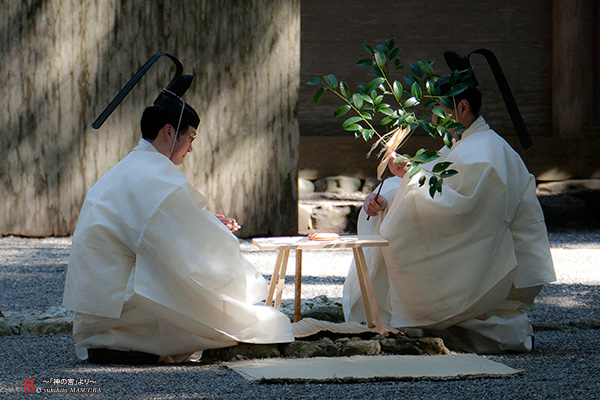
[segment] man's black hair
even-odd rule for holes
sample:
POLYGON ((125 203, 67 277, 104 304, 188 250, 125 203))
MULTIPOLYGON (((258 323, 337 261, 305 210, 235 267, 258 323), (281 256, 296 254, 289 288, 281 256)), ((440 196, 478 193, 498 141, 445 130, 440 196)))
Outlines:
POLYGON ((465 90, 454 97, 456 104, 464 99, 468 102, 474 115, 478 117, 480 113, 482 102, 482 95, 478 88, 474 87, 470 87, 465 90))
MULTIPOLYGON (((142 115, 140 124, 141 126, 142 137, 147 140, 152 141, 156 139, 159 130, 167 124, 172 125, 174 129, 177 129, 178 121, 175 117, 163 110, 155 106, 150 106, 145 109, 142 115)), ((180 132, 184 132, 188 126, 183 120, 180 127, 180 132)))

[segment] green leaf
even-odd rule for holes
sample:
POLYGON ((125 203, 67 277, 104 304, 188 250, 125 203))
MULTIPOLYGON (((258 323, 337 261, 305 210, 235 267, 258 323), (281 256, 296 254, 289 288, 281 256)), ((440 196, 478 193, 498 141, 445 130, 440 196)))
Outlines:
POLYGON ((389 107, 389 105, 385 104, 386 105, 382 105, 380 109, 378 111, 383 114, 388 116, 392 116, 394 114, 394 110, 389 107))
POLYGON ((346 104, 340 107, 334 111, 333 116, 335 118, 339 117, 347 113, 351 108, 351 106, 346 104))
POLYGON ((430 186, 429 188, 429 192, 430 196, 432 199, 435 198, 435 194, 437 190, 438 189, 434 186, 430 186))
POLYGON ((341 81, 340 80, 339 89, 340 87, 340 92, 344 97, 344 98, 348 99, 350 94, 348 85, 345 82, 341 81))
POLYGON ((336 77, 332 74, 322 77, 325 83, 325 85, 330 89, 335 90, 337 86, 337 81, 336 77))
POLYGON ((347 131, 356 131, 363 128, 362 127, 362 126, 358 124, 350 124, 342 128, 347 131))
POLYGON ((345 129, 348 125, 352 124, 356 124, 355 123, 363 120, 362 118, 358 116, 354 116, 347 119, 343 122, 342 127, 343 128, 345 129))
POLYGON ((419 180, 419 186, 421 187, 425 184, 426 180, 426 176, 424 174, 419 180))
POLYGON ((429 99, 431 100, 428 100, 424 103, 422 103, 424 108, 429 108, 436 104, 438 102, 435 100, 429 99))
POLYGON ((404 78, 404 81, 410 86, 412 86, 417 80, 416 78, 410 75, 406 75, 404 78))
POLYGON ((406 107, 411 107, 419 104, 419 101, 414 97, 410 97, 403 103, 403 107, 408 108, 406 107))
POLYGON ((377 96, 374 100, 373 104, 375 105, 373 106, 378 106, 381 102, 383 99, 383 95, 381 95, 377 96))
POLYGON ((315 78, 311 78, 307 83, 309 85, 314 85, 321 84, 322 82, 320 78, 316 77, 315 78))
POLYGON ((365 103, 362 108, 361 111, 362 112, 369 112, 374 110, 373 105, 369 103, 365 103))
POLYGON ((433 167, 432 172, 437 173, 441 172, 447 169, 452 163, 453 162, 441 162, 439 163, 438 163, 433 167))
POLYGON ((448 148, 452 148, 453 143, 452 142, 452 132, 450 131, 445 131, 443 137, 443 141, 446 147, 448 148))
POLYGON ((449 82, 449 84, 452 86, 450 87, 455 86, 459 76, 459 72, 457 70, 453 70, 450 75, 449 82))
POLYGON ((373 48, 370 46, 366 44, 363 44, 363 46, 368 53, 372 56, 373 56, 373 48))
POLYGON ((438 181, 438 178, 435 176, 431 176, 429 180, 429 185, 432 186, 436 186, 438 181))
POLYGON ((410 170, 409 174, 409 178, 411 178, 415 175, 421 171, 421 167, 418 165, 413 165, 411 169, 410 170))
POLYGON ((374 52, 374 58, 376 63, 379 67, 383 67, 386 65, 387 61, 386 57, 383 51, 379 50, 380 49, 375 49, 374 52))
POLYGON ((439 102, 445 107, 449 109, 453 109, 454 107, 453 100, 448 97, 440 97, 439 102))
POLYGON ((446 114, 443 108, 439 107, 435 107, 431 110, 433 114, 441 118, 445 118, 446 114))
POLYGON ((385 126, 386 125, 387 125, 394 120, 389 116, 385 116, 380 122, 380 124, 385 126))
POLYGON ((417 82, 415 82, 411 87, 411 95, 419 101, 419 103, 422 98, 422 92, 421 88, 417 82))
POLYGON ((390 50, 394 48, 395 44, 395 39, 393 38, 391 39, 386 39, 384 42, 388 49, 390 50))
POLYGON ((446 95, 449 97, 453 97, 465 91, 467 89, 464 87, 460 87, 458 88, 454 88, 449 91, 446 95))
POLYGON ((394 81, 392 87, 392 92, 393 94, 396 99, 400 99, 402 95, 402 86, 400 82, 396 81, 394 81))
POLYGON ((372 81, 367 84, 365 92, 368 93, 379 87, 384 81, 385 83, 385 79, 381 77, 379 77, 372 80, 372 81))
POLYGON ((443 178, 446 178, 458 174, 458 171, 451 169, 449 170, 444 171, 439 175, 443 178))
POLYGON ((417 77, 421 77, 423 74, 421 70, 418 65, 414 64, 412 64, 411 63, 410 68, 413 74, 417 77))
POLYGON ((428 163, 433 161, 439 158, 441 154, 437 151, 425 151, 425 152, 418 154, 417 154, 413 157, 410 158, 411 161, 417 163, 421 164, 422 163, 428 163))
POLYGON ((414 118, 413 114, 411 113, 404 113, 399 117, 399 121, 397 122, 402 123, 407 122, 409 123, 413 122, 414 118))
POLYGON ((314 105, 317 106, 321 98, 326 91, 328 89, 325 87, 320 87, 315 94, 313 101, 314 105))
POLYGON ((378 50, 384 53, 384 54, 388 54, 388 49, 382 44, 378 44, 380 45, 375 46, 375 51, 378 50))
POLYGON ((394 48, 390 53, 388 57, 390 60, 394 59, 398 56, 400 49, 401 48, 394 48))
POLYGON ((431 80, 429 79, 425 79, 425 85, 427 92, 429 95, 433 95, 434 94, 435 86, 431 80))
POLYGON ((455 121, 449 120, 447 126, 445 123, 445 128, 448 129, 460 129, 464 130, 465 128, 463 124, 455 121))
POLYGON ((373 137, 374 131, 370 129, 363 129, 362 131, 362 135, 365 141, 367 141, 371 139, 373 137))
POLYGON ((355 107, 360 110, 362 108, 363 104, 363 99, 362 95, 355 93, 352 97, 352 101, 355 107))
POLYGON ((417 64, 421 71, 424 73, 429 77, 433 77, 435 74, 430 63, 425 61, 418 61, 417 64))
POLYGON ((418 119, 417 124, 431 136, 435 137, 436 136, 436 132, 432 124, 424 120, 419 120, 418 119))
POLYGON ((373 60, 371 59, 362 59, 357 62, 358 67, 359 66, 372 66, 373 64, 373 60))

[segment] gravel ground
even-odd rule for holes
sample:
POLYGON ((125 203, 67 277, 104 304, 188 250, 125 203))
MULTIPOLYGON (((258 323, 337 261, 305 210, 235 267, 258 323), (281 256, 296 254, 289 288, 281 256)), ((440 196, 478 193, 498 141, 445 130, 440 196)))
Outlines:
MULTIPOLYGON (((422 399, 600 399, 600 325, 600 298, 597 293, 600 282, 600 231, 567 231, 550 234, 552 253, 559 280, 543 289, 530 315, 537 327, 535 351, 526 355, 485 356, 490 359, 524 371, 524 374, 505 378, 406 382, 397 381, 329 384, 302 383, 298 384, 263 384, 251 383, 223 366, 190 364, 149 367, 99 367, 77 360, 73 350, 73 338, 68 335, 44 336, 0 336, 0 399, 13 399, 24 394, 26 380, 33 378, 36 388, 82 388, 101 390, 101 394, 80 394, 81 398, 134 399, 323 399, 390 399, 395 398, 422 399), (69 379, 81 382, 79 386, 69 385, 69 379), (58 385, 51 383, 56 379, 67 380, 58 385)), ((10 314, 44 309, 60 305, 71 240, 66 238, 27 239, 8 237, 0 239, 0 310, 10 314)), ((332 297, 341 297, 341 287, 352 256, 350 251, 336 250, 332 251, 305 251, 303 262, 303 298, 309 298, 322 294, 332 297)), ((241 246, 248 259, 268 278, 275 261, 275 252, 258 251, 249 241, 243 240, 241 246)), ((30 395, 39 398, 74 398, 72 393, 41 393, 30 395)), ((289 276, 284 298, 293 298, 293 277, 289 276)), ((287 274, 293 275, 293 258, 287 274)))

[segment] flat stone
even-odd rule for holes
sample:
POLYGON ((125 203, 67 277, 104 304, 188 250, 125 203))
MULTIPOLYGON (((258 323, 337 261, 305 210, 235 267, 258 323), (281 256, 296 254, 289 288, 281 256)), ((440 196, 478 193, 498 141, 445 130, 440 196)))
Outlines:
POLYGON ((369 177, 364 181, 361 192, 368 194, 372 193, 376 187, 380 184, 381 181, 374 177, 369 177))
POLYGON ((316 181, 314 185, 317 192, 345 193, 351 193, 358 192, 363 184, 360 179, 343 176, 333 176, 322 179, 316 181))
POLYGON ((537 184, 536 193, 539 195, 553 195, 584 190, 600 190, 600 179, 584 179, 580 180, 570 180, 551 182, 537 184))
POLYGON ((573 321, 569 322, 569 326, 570 326, 581 329, 600 329, 600 320, 596 319, 585 319, 581 320, 573 321))
POLYGON ((73 330, 72 319, 68 317, 63 317, 59 318, 49 318, 38 320, 25 320, 21 326, 21 333, 22 335, 26 334, 39 336, 40 335, 72 334, 73 330))
POLYGON ((315 341, 295 341, 285 346, 284 353, 286 357, 304 358, 317 357, 332 357, 339 356, 339 350, 335 343, 333 343, 329 338, 322 338, 321 340, 315 341))
POLYGON ((563 331, 568 329, 568 327, 562 324, 554 323, 543 323, 537 322, 539 323, 532 323, 533 330, 536 331, 563 331))
POLYGON ((299 178, 298 181, 298 192, 299 196, 310 194, 315 192, 315 186, 313 182, 309 180, 301 178, 299 178))
POLYGON ((220 360, 221 361, 244 360, 251 359, 274 358, 281 357, 281 353, 278 344, 260 344, 240 343, 234 346, 224 348, 207 350, 203 352, 203 358, 220 360))
POLYGON ((381 351, 381 346, 378 341, 366 340, 352 340, 342 344, 341 349, 341 356, 347 356, 360 355, 371 356, 378 355, 381 351))
POLYGON ((311 318, 319 320, 328 321, 338 323, 344 322, 345 321, 342 307, 333 304, 331 305, 321 305, 313 307, 311 310, 302 313, 302 318, 311 318))
POLYGON ((423 337, 425 338, 392 338, 382 339, 380 342, 382 351, 387 353, 407 355, 425 355, 423 354, 432 355, 449 354, 449 350, 445 346, 443 340, 439 338, 423 337))
POLYGON ((362 203, 360 205, 346 204, 338 204, 335 202, 323 202, 323 203, 312 208, 311 219, 311 227, 316 231, 343 233, 356 233, 356 227, 359 210, 362 203))
POLYGON ((20 334, 20 326, 13 321, 9 319, 3 319, 1 320, 0 321, 0 336, 5 336, 16 335, 20 334))

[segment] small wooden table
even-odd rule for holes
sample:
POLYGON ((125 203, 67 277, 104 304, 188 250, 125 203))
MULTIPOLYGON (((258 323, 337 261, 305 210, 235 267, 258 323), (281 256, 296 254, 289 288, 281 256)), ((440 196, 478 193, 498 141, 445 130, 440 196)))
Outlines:
POLYGON ((387 246, 390 242, 377 235, 341 235, 338 239, 329 241, 310 240, 307 236, 284 237, 254 238, 253 242, 260 250, 278 250, 275 268, 271 280, 266 304, 271 306, 275 294, 274 307, 278 310, 280 307, 290 250, 295 249, 296 255, 295 293, 294 310, 294 322, 299 322, 301 315, 301 290, 302 268, 302 249, 331 249, 352 248, 355 262, 368 325, 371 328, 375 326, 380 334, 384 334, 384 332, 364 254, 362 247, 378 247, 387 246))

